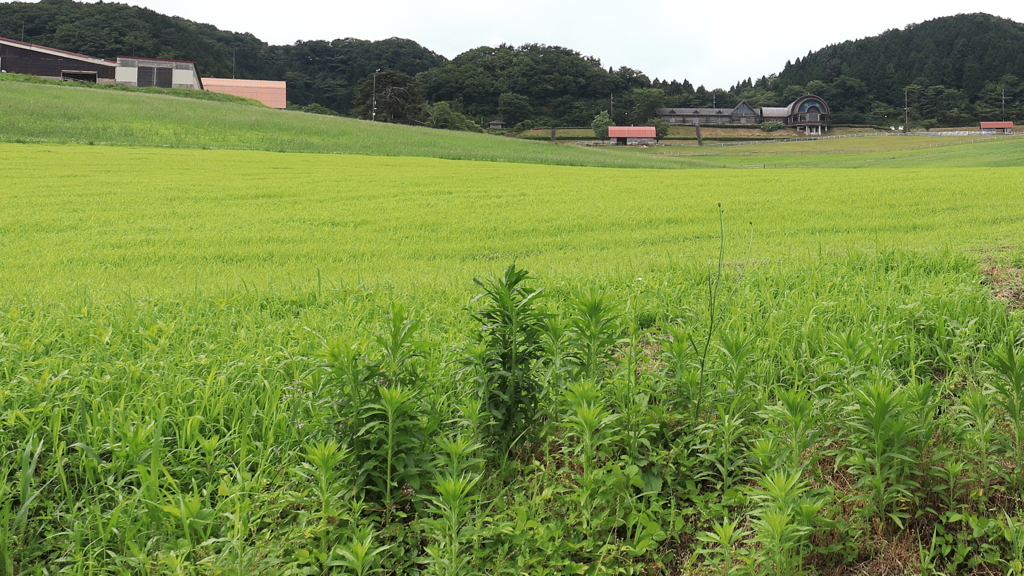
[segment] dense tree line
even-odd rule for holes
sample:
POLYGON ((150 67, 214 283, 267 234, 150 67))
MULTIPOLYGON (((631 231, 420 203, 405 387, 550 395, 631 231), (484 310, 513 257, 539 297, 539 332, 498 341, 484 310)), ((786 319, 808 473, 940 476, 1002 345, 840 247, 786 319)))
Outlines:
POLYGON ((933 20, 877 36, 830 46, 789 63, 779 74, 741 81, 728 89, 695 87, 689 81, 651 79, 639 70, 605 68, 599 60, 567 48, 537 44, 473 48, 450 61, 410 40, 395 38, 374 42, 355 39, 300 41, 284 46, 270 45, 249 33, 237 33, 123 4, 109 3, 84 4, 68 0, 43 0, 38 3, 0 3, 0 35, 105 58, 132 55, 197 61, 202 75, 287 81, 289 102, 306 110, 372 118, 376 99, 376 119, 464 129, 501 117, 511 126, 587 126, 604 110, 616 125, 649 123, 657 107, 732 107, 744 100, 753 106, 782 106, 807 93, 818 94, 831 104, 834 123, 900 125, 905 113, 917 125, 957 125, 1002 118, 1024 122, 1024 25, 983 14, 960 15, 933 20), (375 99, 373 73, 379 69, 375 99))
POLYGON ((1019 98, 1024 77, 1024 24, 984 14, 968 14, 936 19, 872 37, 829 46, 786 65, 785 69, 769 83, 777 93, 792 86, 807 87, 828 86, 834 93, 835 109, 853 120, 881 122, 894 116, 903 118, 905 97, 911 121, 931 121, 943 124, 959 124, 982 120, 1024 120, 1024 108, 1019 98))

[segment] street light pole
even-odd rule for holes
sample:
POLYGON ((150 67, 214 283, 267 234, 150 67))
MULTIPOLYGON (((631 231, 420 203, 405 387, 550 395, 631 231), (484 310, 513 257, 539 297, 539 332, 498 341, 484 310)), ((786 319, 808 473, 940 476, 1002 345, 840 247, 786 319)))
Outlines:
POLYGON ((374 73, 373 80, 373 89, 372 106, 372 110, 371 121, 375 121, 376 107, 376 76, 380 71, 380 69, 376 69, 374 73))

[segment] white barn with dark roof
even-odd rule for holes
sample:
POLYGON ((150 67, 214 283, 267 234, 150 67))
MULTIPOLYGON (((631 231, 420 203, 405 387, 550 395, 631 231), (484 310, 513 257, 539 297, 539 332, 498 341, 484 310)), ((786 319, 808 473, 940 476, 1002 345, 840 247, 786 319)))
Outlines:
POLYGON ((671 125, 720 124, 755 124, 759 122, 757 111, 744 101, 734 108, 660 108, 656 109, 657 116, 671 125))

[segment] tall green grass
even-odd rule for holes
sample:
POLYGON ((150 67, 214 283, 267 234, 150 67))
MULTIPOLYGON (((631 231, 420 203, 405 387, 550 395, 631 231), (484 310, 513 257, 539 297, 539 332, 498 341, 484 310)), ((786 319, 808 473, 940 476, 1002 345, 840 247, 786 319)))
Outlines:
POLYGON ((944 571, 1010 570, 1018 557, 1018 441, 1000 391, 1016 381, 1002 373, 1005 351, 992 351, 1020 334, 1022 323, 981 286, 975 261, 960 254, 881 250, 818 260, 751 263, 742 278, 727 269, 722 279, 725 307, 708 353, 673 352, 673 340, 705 333, 708 266, 679 266, 657 284, 615 285, 578 274, 579 290, 532 278, 530 287, 549 289, 533 313, 547 317, 540 331, 520 332, 539 352, 515 370, 532 382, 530 417, 509 450, 500 421, 501 376, 486 359, 504 349, 493 337, 495 325, 518 331, 508 315, 474 317, 468 309, 451 312, 421 294, 400 308, 385 294, 311 287, 290 297, 268 290, 237 291, 227 297, 193 293, 171 298, 103 297, 83 293, 59 303, 27 300, 6 304, 0 319, 0 533, 0 567, 8 574, 59 572, 72 574, 337 573, 658 573, 811 574, 858 568, 879 571, 932 565, 944 571), (961 417, 980 394, 993 406, 973 421, 961 417), (700 362, 706 362, 707 386, 688 386, 700 362), (599 300, 623 305, 598 312, 599 300))

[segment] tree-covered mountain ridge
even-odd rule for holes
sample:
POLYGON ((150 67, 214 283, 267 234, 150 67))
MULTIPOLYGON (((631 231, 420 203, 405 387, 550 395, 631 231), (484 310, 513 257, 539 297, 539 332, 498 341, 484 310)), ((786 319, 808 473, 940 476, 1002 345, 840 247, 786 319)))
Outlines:
POLYGON ((788 63, 780 73, 740 81, 728 89, 695 87, 687 80, 652 79, 633 67, 605 68, 598 59, 567 48, 537 44, 473 48, 449 60, 412 40, 396 38, 378 41, 353 39, 298 41, 289 45, 270 45, 249 33, 238 33, 124 4, 104 2, 90 4, 66 0, 43 0, 37 3, 0 2, 0 36, 106 58, 128 55, 194 60, 205 76, 229 76, 287 81, 289 102, 301 106, 321 107, 346 115, 371 117, 373 89, 369 83, 374 71, 381 68, 377 86, 378 121, 418 121, 439 127, 464 128, 499 117, 511 125, 588 126, 597 114, 609 110, 614 93, 613 121, 619 125, 648 122, 656 107, 732 107, 744 99, 755 107, 784 105, 808 91, 829 101, 836 124, 901 124, 905 113, 913 124, 956 125, 985 120, 1020 120, 1024 115, 1021 80, 1024 76, 1024 24, 986 14, 964 14, 939 18, 870 37, 831 45, 788 63))
POLYGON ((800 86, 816 88, 822 83, 831 84, 843 79, 854 109, 873 118, 902 116, 905 98, 911 118, 933 119, 946 123, 960 123, 971 118, 987 120, 1023 119, 1021 80, 1024 76, 1024 24, 983 13, 973 13, 939 18, 888 31, 879 35, 830 45, 787 64, 782 72, 770 80, 774 87, 800 86))

